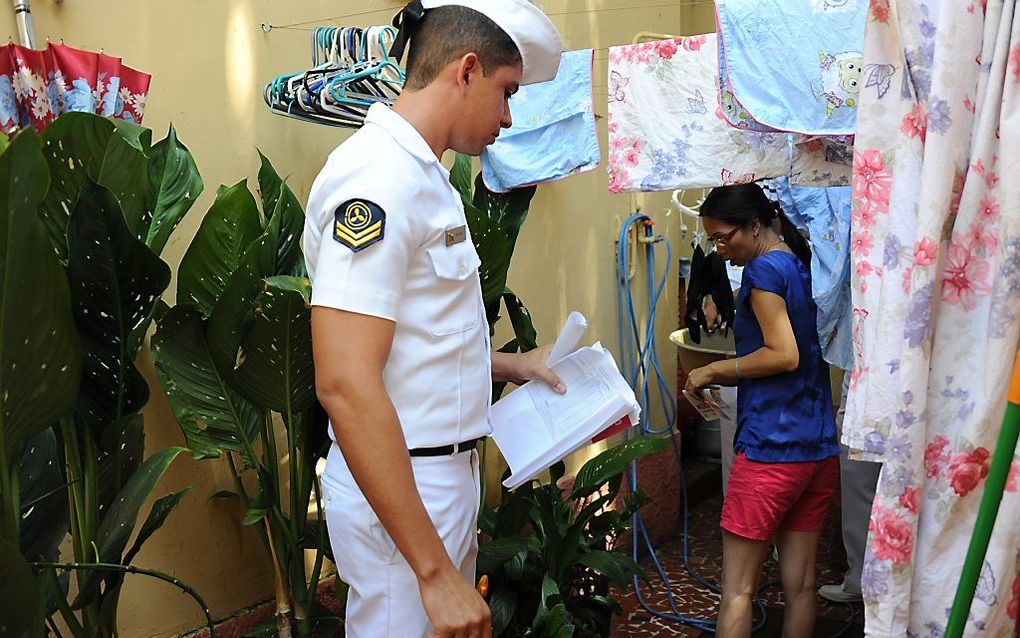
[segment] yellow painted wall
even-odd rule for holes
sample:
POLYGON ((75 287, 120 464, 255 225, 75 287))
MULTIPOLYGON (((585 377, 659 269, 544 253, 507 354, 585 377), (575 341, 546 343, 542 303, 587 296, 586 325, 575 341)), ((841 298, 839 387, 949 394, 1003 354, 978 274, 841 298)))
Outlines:
MULTIPOLYGON (((402 4, 399 0, 84 0, 32 0, 39 47, 49 38, 73 46, 123 57, 127 65, 152 73, 153 82, 144 123, 162 137, 171 121, 195 157, 206 184, 205 194, 172 238, 164 256, 175 269, 220 183, 231 184, 246 176, 252 185, 257 171, 256 146, 270 158, 302 200, 329 151, 349 135, 346 131, 292 121, 270 114, 261 101, 261 87, 274 76, 308 67, 310 28, 318 25, 385 24, 402 4), (263 33, 258 24, 299 25, 263 33)), ((613 242, 619 221, 633 210, 631 196, 608 196, 603 168, 540 188, 521 236, 509 281, 531 309, 542 340, 552 339, 568 312, 577 309, 590 318, 588 340, 600 340, 615 352, 617 340, 613 242)), ((208 500, 208 495, 229 485, 229 477, 219 462, 179 460, 163 483, 159 494, 191 484, 198 487, 137 558, 138 565, 164 570, 196 587, 218 617, 271 596, 272 586, 268 563, 256 535, 239 529, 237 506, 208 500)), ((700 33, 713 30, 712 3, 653 0, 538 0, 560 28, 567 49, 596 48, 595 84, 597 114, 606 115, 606 46, 631 42, 637 32, 700 33)), ((120 614, 123 637, 173 636, 200 623, 201 616, 191 600, 162 584, 129 575, 120 614)), ((184 443, 146 354, 139 363, 156 391, 145 413, 148 450, 184 443)), ((675 379, 675 353, 666 338, 676 323, 676 265, 659 318, 660 353, 668 379, 675 379)), ((677 214, 666 215, 667 195, 641 195, 636 199, 681 253, 677 214)), ((12 10, 0 8, 0 35, 18 40, 12 10)), ((605 119, 598 123, 605 156, 605 119)))

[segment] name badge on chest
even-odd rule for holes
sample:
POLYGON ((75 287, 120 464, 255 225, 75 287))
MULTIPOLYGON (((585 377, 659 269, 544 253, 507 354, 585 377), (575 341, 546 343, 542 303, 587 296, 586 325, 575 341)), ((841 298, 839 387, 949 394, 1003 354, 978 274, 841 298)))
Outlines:
POLYGON ((467 238, 467 229, 466 224, 458 227, 445 230, 445 245, 448 247, 464 242, 467 238))

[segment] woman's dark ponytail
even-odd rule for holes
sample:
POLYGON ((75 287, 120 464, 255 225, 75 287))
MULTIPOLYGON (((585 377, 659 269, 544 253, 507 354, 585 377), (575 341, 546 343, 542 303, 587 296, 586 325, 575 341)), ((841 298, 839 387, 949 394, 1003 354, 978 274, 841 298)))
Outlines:
POLYGON ((777 214, 780 224, 780 231, 784 241, 793 253, 802 261, 806 268, 810 270, 812 253, 808 242, 796 227, 792 223, 785 214, 777 203, 777 214))

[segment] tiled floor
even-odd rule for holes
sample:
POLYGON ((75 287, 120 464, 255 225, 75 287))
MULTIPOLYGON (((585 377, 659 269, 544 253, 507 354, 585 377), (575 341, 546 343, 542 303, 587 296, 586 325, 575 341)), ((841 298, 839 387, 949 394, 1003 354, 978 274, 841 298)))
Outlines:
MULTIPOLYGON (((718 522, 721 509, 721 496, 716 494, 692 509, 690 522, 689 565, 707 579, 717 583, 720 577, 722 546, 718 522)), ((703 619, 713 619, 718 609, 718 596, 705 591, 685 570, 681 557, 682 544, 679 539, 657 549, 657 554, 670 581, 676 604, 682 614, 703 619)), ((655 618, 641 607, 634 592, 630 591, 626 596, 616 596, 624 610, 623 615, 617 617, 612 634, 614 638, 644 638, 678 636, 695 637, 711 635, 675 622, 655 618)), ((863 607, 831 604, 819 597, 818 615, 815 636, 819 638, 853 638, 863 636, 863 607)), ((840 561, 833 557, 834 543, 838 542, 839 534, 834 532, 838 521, 835 512, 830 518, 828 531, 824 534, 819 552, 817 580, 821 584, 839 582, 842 576, 832 567, 840 561)), ((781 636, 782 612, 782 593, 777 583, 764 592, 764 602, 768 609, 768 623, 755 637, 781 636)), ((642 591, 646 601, 653 610, 670 612, 665 589, 650 560, 646 559, 641 563, 648 571, 651 587, 643 584, 642 591)), ((778 567, 771 557, 766 562, 763 582, 778 581, 778 567)))

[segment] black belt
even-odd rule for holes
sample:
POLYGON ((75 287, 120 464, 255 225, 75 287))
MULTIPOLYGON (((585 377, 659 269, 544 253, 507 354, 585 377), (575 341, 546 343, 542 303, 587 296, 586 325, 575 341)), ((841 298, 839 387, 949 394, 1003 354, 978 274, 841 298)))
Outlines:
POLYGON ((462 442, 455 445, 449 445, 436 447, 418 448, 409 450, 410 457, 430 457, 449 456, 476 449, 478 443, 481 439, 477 438, 471 440, 462 442))

